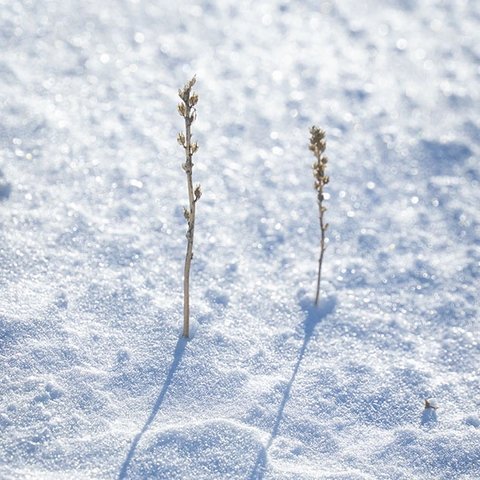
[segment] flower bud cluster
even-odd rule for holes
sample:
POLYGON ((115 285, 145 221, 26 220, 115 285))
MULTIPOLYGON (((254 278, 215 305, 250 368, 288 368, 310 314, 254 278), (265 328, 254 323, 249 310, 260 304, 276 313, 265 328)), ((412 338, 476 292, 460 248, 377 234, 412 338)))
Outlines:
POLYGON ((318 193, 318 197, 320 202, 324 200, 323 193, 323 187, 329 183, 329 178, 326 174, 326 170, 328 159, 324 153, 326 148, 326 132, 318 127, 312 126, 310 130, 311 135, 309 148, 313 153, 316 159, 312 167, 315 181, 314 186, 315 189, 318 193))
POLYGON ((179 103, 177 107, 178 113, 183 117, 191 124, 196 118, 196 110, 195 108, 198 102, 198 95, 194 92, 191 91, 196 82, 196 78, 195 76, 188 82, 187 82, 183 88, 178 90, 178 94, 183 103, 179 103))

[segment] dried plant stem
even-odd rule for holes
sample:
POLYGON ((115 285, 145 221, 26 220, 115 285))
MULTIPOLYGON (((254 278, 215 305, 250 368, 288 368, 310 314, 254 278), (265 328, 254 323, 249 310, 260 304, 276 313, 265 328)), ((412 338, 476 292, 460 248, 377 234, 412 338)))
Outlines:
POLYGON ((193 190, 192 169, 193 165, 192 156, 189 152, 190 151, 191 135, 191 122, 186 116, 185 120, 186 142, 187 147, 186 150, 186 169, 189 203, 190 208, 188 221, 187 240, 187 248, 184 269, 184 317, 183 336, 188 338, 189 334, 190 304, 189 300, 190 288, 190 273, 191 263, 193 256, 194 227, 195 225, 195 203, 193 195, 193 190))
POLYGON ((324 210, 322 210, 322 201, 319 200, 319 205, 320 215, 319 213, 321 235, 320 250, 319 262, 317 280, 316 294, 315 301, 315 305, 318 305, 320 296, 321 276, 323 259, 324 253, 326 249, 325 238, 326 240, 326 230, 324 220, 324 210))
POLYGON ((324 215, 326 208, 323 204, 324 198, 323 187, 329 183, 329 178, 325 172, 328 160, 324 153, 326 148, 326 133, 321 129, 314 126, 310 130, 311 135, 309 148, 313 153, 316 159, 313 165, 313 173, 315 181, 314 187, 317 193, 317 200, 319 208, 319 218, 321 235, 320 244, 320 250, 316 290, 315 305, 318 305, 320 297, 321 276, 324 253, 326 249, 326 232, 329 224, 324 222, 324 215))
POLYGON ((196 117, 196 105, 198 101, 198 96, 191 90, 196 81, 195 76, 183 88, 179 90, 179 96, 183 102, 178 105, 179 114, 184 117, 185 125, 185 133, 179 133, 177 139, 178 143, 185 148, 185 162, 181 165, 187 176, 187 184, 189 203, 189 207, 184 209, 184 215, 188 226, 186 235, 187 241, 187 246, 184 269, 184 310, 183 337, 189 337, 190 323, 190 304, 189 300, 190 288, 190 277, 191 263, 193 256, 193 248, 195 221, 196 203, 201 196, 200 186, 193 187, 193 155, 198 149, 198 144, 192 141, 191 127, 196 117))

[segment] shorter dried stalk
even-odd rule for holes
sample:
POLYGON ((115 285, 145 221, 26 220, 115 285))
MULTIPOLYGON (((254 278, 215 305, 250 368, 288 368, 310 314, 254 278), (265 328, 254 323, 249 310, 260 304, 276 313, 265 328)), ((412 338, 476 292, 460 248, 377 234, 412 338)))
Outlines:
POLYGON ((195 75, 183 88, 178 91, 179 96, 182 102, 178 104, 178 113, 185 119, 185 133, 180 132, 177 137, 177 141, 185 149, 185 162, 181 165, 187 176, 187 185, 189 201, 189 208, 184 207, 184 216, 187 222, 188 227, 186 236, 187 240, 187 247, 184 270, 184 313, 183 336, 189 338, 190 308, 189 298, 190 282, 190 273, 191 263, 193 256, 193 245, 194 235, 196 202, 200 199, 202 192, 199 184, 194 189, 192 176, 193 166, 193 156, 199 148, 197 142, 192 142, 191 124, 196 120, 196 105, 198 101, 198 95, 191 90, 196 82, 195 75))
POLYGON ((318 270, 315 305, 318 305, 320 295, 321 273, 324 253, 326 249, 326 232, 329 224, 324 223, 324 214, 327 208, 323 206, 324 196, 323 189, 325 185, 329 183, 329 177, 325 174, 328 158, 324 153, 326 148, 326 132, 317 127, 313 126, 309 129, 311 135, 309 148, 313 153, 316 159, 313 165, 313 173, 315 181, 314 186, 317 193, 317 198, 319 209, 319 218, 321 234, 319 263, 318 270))

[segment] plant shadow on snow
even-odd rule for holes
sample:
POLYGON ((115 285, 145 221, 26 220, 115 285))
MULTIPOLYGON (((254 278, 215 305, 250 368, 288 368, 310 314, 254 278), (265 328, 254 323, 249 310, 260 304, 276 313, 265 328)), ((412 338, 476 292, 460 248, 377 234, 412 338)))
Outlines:
POLYGON ((142 438, 154 420, 162 405, 174 375, 182 359, 188 340, 187 338, 181 337, 178 340, 173 356, 173 361, 166 377, 165 382, 147 420, 146 421, 143 427, 140 431, 134 438, 126 457, 121 467, 118 477, 119 480, 127 478, 127 473, 131 462, 134 457, 136 449, 142 438))
POLYGON ((279 428, 283 418, 285 408, 289 400, 291 389, 294 384, 309 342, 314 332, 316 326, 330 314, 334 311, 337 300, 335 296, 331 295, 320 302, 320 305, 316 306, 312 303, 311 299, 306 298, 302 298, 299 303, 305 317, 303 324, 304 338, 302 346, 299 351, 298 357, 289 381, 286 387, 276 415, 274 424, 268 441, 265 447, 261 449, 258 455, 252 472, 250 476, 250 480, 259 480, 263 479, 266 469, 268 451, 279 432, 279 428))
POLYGON ((8 199, 10 195, 11 191, 11 184, 5 180, 4 176, 2 171, 0 169, 0 201, 8 199))

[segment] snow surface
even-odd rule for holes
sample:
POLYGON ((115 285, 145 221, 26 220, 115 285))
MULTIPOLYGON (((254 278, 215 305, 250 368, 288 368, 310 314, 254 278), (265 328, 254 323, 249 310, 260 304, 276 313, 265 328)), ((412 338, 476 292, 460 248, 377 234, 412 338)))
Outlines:
POLYGON ((480 273, 480 3, 473 0, 262 1, 0 0, 0 430, 0 478, 7 479, 480 479, 480 357, 478 288, 480 273), (200 146, 193 175, 204 191, 198 206, 192 278, 193 339, 181 340, 183 259, 186 246, 183 206, 187 201, 181 151, 174 138, 183 125, 176 111, 176 91, 196 72, 200 99, 194 132, 200 146), (327 130, 329 247, 325 256, 322 306, 313 310, 319 232, 307 131, 313 123, 327 130), (438 406, 425 422, 424 399, 434 397, 438 406))

